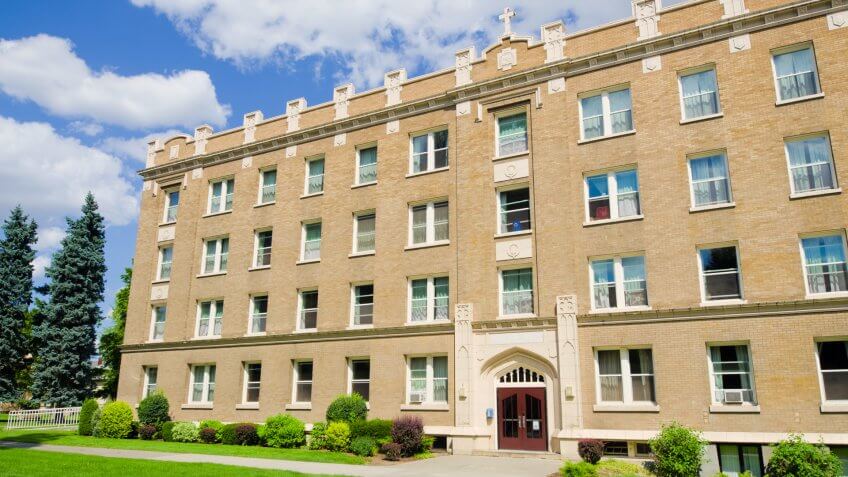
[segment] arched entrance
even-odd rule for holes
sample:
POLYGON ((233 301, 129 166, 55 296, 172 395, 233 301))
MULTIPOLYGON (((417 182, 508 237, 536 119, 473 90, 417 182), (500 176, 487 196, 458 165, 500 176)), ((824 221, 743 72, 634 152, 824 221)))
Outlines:
POLYGON ((543 374, 523 366, 519 366, 508 370, 500 376, 497 382, 498 430, 498 447, 502 449, 539 451, 546 451, 548 430, 547 413, 546 382, 543 374))

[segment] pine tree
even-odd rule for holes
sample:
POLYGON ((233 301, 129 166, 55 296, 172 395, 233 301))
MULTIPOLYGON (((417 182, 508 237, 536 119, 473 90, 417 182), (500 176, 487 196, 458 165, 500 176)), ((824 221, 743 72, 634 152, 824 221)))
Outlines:
POLYGON ((104 370, 102 396, 116 398, 121 359, 119 347, 123 344, 132 274, 132 268, 126 268, 122 278, 124 285, 115 295, 115 301, 112 313, 113 325, 103 333, 100 339, 100 354, 103 362, 104 370))
POLYGON ((33 269, 32 262, 35 257, 33 247, 37 240, 37 225, 23 211, 18 205, 2 225, 3 237, 0 241, 0 402, 10 402, 18 400, 21 396, 21 390, 17 378, 19 373, 26 367, 25 358, 28 351, 27 341, 27 312, 32 301, 33 283, 33 269))
POLYGON ((103 299, 105 270, 105 230, 103 217, 99 213, 94 197, 89 192, 82 208, 82 215, 78 220, 68 219, 68 229, 59 251, 54 254, 51 265, 47 268, 49 301, 45 319, 34 328, 34 336, 40 344, 39 355, 35 367, 32 390, 36 398, 43 403, 58 407, 79 405, 93 392, 95 373, 90 360, 95 353, 96 327, 102 317, 99 304, 103 299))

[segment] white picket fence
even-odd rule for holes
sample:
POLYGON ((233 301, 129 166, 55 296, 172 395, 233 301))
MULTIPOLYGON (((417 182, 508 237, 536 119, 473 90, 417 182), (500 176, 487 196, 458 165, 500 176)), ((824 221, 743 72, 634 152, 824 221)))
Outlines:
POLYGON ((79 420, 79 415, 81 407, 69 407, 65 408, 49 408, 33 410, 27 410, 9 411, 8 420, 6 427, 7 430, 17 429, 22 430, 27 430, 77 428, 79 420))

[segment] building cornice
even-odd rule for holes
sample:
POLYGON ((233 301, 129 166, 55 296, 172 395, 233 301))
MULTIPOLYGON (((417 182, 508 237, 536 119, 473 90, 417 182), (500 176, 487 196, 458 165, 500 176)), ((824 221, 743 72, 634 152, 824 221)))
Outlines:
POLYGON ((480 331, 510 331, 523 330, 546 329, 556 329, 556 317, 532 317, 530 318, 517 318, 511 319, 503 318, 491 320, 472 321, 472 329, 480 331))

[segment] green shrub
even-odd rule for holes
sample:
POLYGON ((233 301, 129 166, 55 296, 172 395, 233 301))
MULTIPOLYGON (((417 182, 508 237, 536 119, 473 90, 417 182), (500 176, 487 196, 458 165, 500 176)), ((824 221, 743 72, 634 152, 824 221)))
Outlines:
POLYGON ((172 433, 173 427, 178 423, 173 421, 169 421, 162 424, 160 431, 160 435, 164 442, 172 442, 172 433))
POLYGON ((285 414, 273 416, 267 418, 263 433, 265 444, 270 447, 285 448, 301 447, 305 442, 305 427, 303 422, 292 416, 285 414))
POLYGON ((795 476, 814 477, 834 477, 843 475, 841 460, 824 445, 815 445, 805 442, 800 435, 791 435, 788 439, 780 442, 774 447, 772 455, 767 465, 766 472, 769 477, 791 477, 795 476))
POLYGON ((313 424, 312 430, 310 434, 308 445, 309 449, 314 450, 327 449, 326 427, 325 423, 318 422, 313 424))
POLYGON ((204 420, 199 423, 198 428, 201 435, 201 440, 208 443, 213 443, 220 442, 221 438, 221 431, 224 425, 222 422, 215 420, 204 420), (212 430, 204 432, 206 429, 212 430))
POLYGON ((327 409, 326 414, 327 422, 333 422, 338 421, 350 423, 367 419, 367 405, 362 396, 357 393, 353 393, 350 395, 340 395, 333 401, 327 409))
POLYGON ((224 425, 221 431, 221 442, 226 445, 255 445, 259 444, 259 439, 256 425, 252 423, 235 423, 224 425))
POLYGON ((82 436, 91 436, 93 431, 92 422, 92 417, 97 410, 99 410, 99 403, 94 399, 88 399, 83 402, 79 415, 78 433, 82 436))
POLYGON ((197 442, 199 439, 199 431, 196 425, 191 422, 179 422, 174 425, 172 431, 172 440, 175 442, 197 442))
POLYGON ((350 431, 348 423, 340 421, 338 422, 332 422, 327 426, 326 433, 326 448, 332 451, 347 452, 350 445, 350 431))
POLYGON ((167 397, 160 391, 155 391, 149 395, 140 402, 137 410, 140 424, 151 424, 159 428, 163 423, 171 420, 169 413, 169 403, 167 397))
POLYGON ((99 437, 114 438, 127 438, 132 431, 133 413, 132 409, 126 402, 120 401, 116 401, 107 404, 103 407, 98 425, 99 433, 99 437))
POLYGON ((102 407, 97 407, 99 408, 95 409, 91 416, 90 423, 91 421, 91 435, 95 437, 100 437, 101 435, 100 426, 100 422, 102 414, 102 407))
POLYGON ((355 439, 359 437, 370 437, 380 446, 391 441, 391 437, 392 421, 384 419, 374 419, 370 420, 363 420, 350 423, 351 439, 355 439))
POLYGON ((677 423, 673 423, 663 426, 659 434, 649 442, 653 456, 653 470, 659 477, 688 477, 699 475, 707 442, 702 439, 699 433, 677 423))
POLYGON ((594 465, 587 462, 566 462, 560 470, 561 475, 564 477, 597 477, 598 473, 594 465))
POLYGON ((626 477, 630 477, 651 476, 652 474, 643 466, 621 460, 608 458, 600 461, 595 465, 596 469, 600 475, 604 475, 626 477))
POLYGON ((377 447, 376 441, 372 438, 368 436, 360 436, 351 440, 350 447, 350 451, 355 454, 361 456, 368 457, 372 456, 376 453, 377 447))
POLYGON ((218 435, 217 431, 213 428, 209 427, 199 428, 199 440, 204 443, 213 444, 218 442, 218 435))

